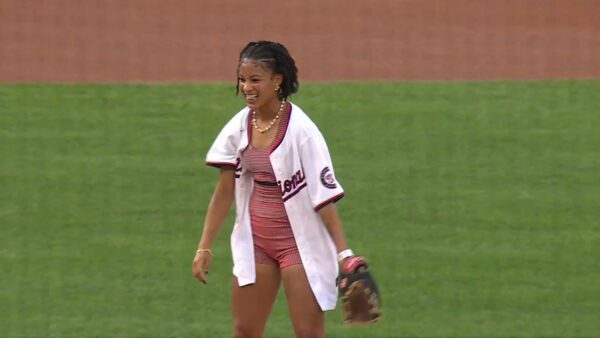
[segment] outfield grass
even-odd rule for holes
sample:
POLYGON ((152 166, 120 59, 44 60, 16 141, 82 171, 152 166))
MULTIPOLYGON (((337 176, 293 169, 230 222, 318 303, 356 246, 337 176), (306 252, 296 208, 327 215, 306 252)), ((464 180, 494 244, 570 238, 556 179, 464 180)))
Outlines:
MULTIPOLYGON (((596 337, 600 331, 600 136, 600 81, 554 81, 548 82, 436 83, 352 83, 303 85, 295 99, 318 123, 330 146, 338 178, 348 194, 338 205, 353 250, 370 258, 384 301, 384 320, 369 327, 345 328, 338 310, 327 314, 328 337, 596 337)), ((190 268, 205 209, 217 176, 214 169, 202 165, 205 152, 222 125, 244 103, 233 95, 232 85, 0 85, 0 263, 2 274, 0 281, 0 337, 230 337, 229 295, 230 271, 229 234, 233 217, 229 217, 213 247, 216 254, 208 286, 202 286, 192 278, 190 268)), ((284 297, 279 296, 267 330, 267 338, 292 337, 284 297)))

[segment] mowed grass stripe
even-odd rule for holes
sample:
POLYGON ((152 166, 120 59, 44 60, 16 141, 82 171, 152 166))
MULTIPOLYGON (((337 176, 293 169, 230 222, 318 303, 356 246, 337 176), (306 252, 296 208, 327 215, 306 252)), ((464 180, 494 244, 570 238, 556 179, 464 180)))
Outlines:
MULTIPOLYGON (((338 310, 327 314, 329 337, 404 337, 595 336, 600 330, 596 314, 600 312, 600 225, 600 174, 599 137, 595 131, 600 123, 600 81, 536 81, 530 82, 384 83, 305 84, 293 101, 303 107, 317 123, 328 141, 338 177, 348 195, 338 204, 352 249, 369 257, 384 301, 384 321, 369 327, 345 328, 338 310)), ((234 96, 232 84, 198 85, 0 85, 0 263, 2 268, 0 336, 225 337, 230 335, 229 294, 231 267, 228 238, 233 218, 231 213, 214 245, 216 255, 207 288, 191 279, 190 263, 201 228, 203 214, 218 174, 202 163, 206 151, 223 124, 243 103, 234 96)), ((267 337, 292 336, 285 301, 281 294, 268 324, 267 337)))

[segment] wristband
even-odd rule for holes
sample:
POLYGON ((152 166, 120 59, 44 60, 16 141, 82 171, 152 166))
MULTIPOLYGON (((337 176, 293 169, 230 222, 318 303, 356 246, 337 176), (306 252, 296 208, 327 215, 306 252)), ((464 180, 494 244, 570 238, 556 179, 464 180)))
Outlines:
POLYGON ((354 255, 354 254, 351 249, 345 249, 338 253, 337 256, 338 262, 340 262, 344 260, 346 258, 354 255))
POLYGON ((212 253, 211 249, 199 249, 195 251, 197 252, 195 253, 207 252, 212 256, 214 256, 213 251, 212 253))

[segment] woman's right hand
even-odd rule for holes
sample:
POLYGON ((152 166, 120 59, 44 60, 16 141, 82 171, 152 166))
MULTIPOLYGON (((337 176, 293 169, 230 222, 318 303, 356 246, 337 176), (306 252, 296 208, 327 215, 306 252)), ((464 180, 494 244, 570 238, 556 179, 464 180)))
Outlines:
POLYGON ((194 277, 198 279, 201 283, 207 284, 207 276, 212 259, 212 251, 204 249, 206 250, 198 250, 193 260, 192 267, 192 272, 194 277))

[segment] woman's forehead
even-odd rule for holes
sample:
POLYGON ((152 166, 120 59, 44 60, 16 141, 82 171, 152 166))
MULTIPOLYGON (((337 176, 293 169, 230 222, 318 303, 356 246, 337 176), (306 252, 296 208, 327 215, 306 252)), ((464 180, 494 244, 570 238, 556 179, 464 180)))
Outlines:
POLYGON ((251 59, 242 59, 239 64, 238 69, 239 73, 249 74, 247 75, 254 74, 261 75, 270 74, 271 72, 263 63, 257 60, 251 59))

